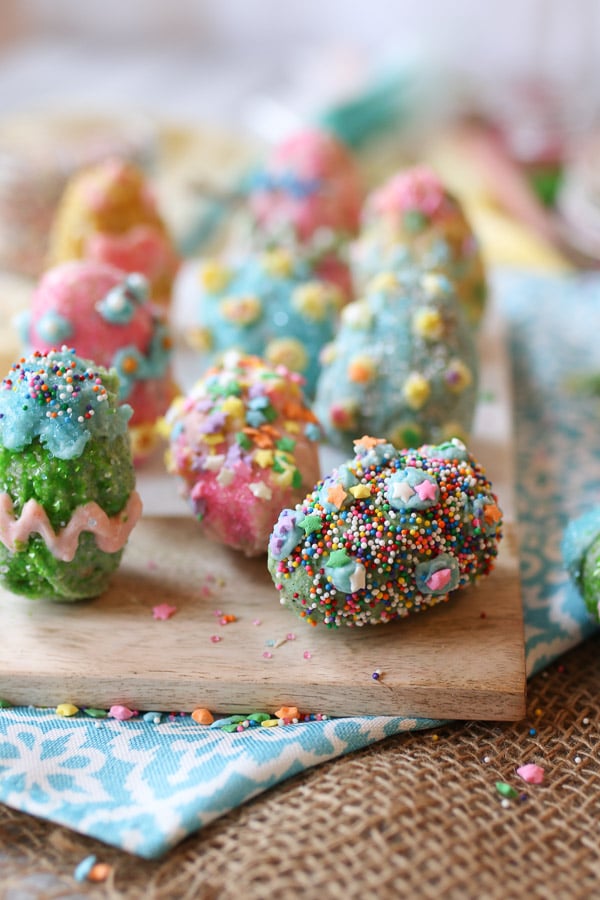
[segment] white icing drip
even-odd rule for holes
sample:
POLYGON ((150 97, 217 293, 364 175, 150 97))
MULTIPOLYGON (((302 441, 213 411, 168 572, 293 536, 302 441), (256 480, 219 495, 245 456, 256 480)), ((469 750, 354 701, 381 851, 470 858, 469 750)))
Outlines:
POLYGON ((45 510, 35 499, 30 499, 24 506, 19 518, 15 520, 13 501, 8 493, 0 493, 0 542, 12 553, 17 552, 17 542, 26 543, 33 532, 39 534, 52 554, 58 559, 65 562, 72 561, 77 551, 80 533, 85 532, 95 533, 98 548, 104 552, 111 553, 121 550, 142 513, 142 502, 138 492, 133 490, 124 509, 114 517, 109 517, 96 502, 90 502, 76 509, 67 525, 56 533, 50 523, 45 510))

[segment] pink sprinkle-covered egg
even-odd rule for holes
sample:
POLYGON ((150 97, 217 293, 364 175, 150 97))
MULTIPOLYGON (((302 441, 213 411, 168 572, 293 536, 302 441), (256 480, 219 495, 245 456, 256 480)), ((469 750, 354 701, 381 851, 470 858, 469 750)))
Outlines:
POLYGON ((30 308, 22 322, 22 336, 28 347, 43 351, 65 345, 74 348, 79 355, 107 368, 116 368, 120 379, 119 399, 130 404, 133 409, 131 422, 135 456, 141 457, 154 443, 153 432, 157 419, 165 413, 175 393, 170 373, 171 340, 163 318, 149 301, 147 281, 143 276, 127 273, 109 264, 82 260, 61 264, 47 271, 35 288, 30 308))
POLYGON ((170 432, 170 447, 167 458, 167 469, 182 478, 186 497, 205 534, 251 556, 266 552, 268 538, 281 509, 298 501, 319 472, 317 449, 320 430, 315 418, 304 399, 301 386, 304 379, 282 367, 271 367, 260 359, 231 352, 226 355, 222 364, 209 370, 186 397, 176 400, 167 415, 170 432))

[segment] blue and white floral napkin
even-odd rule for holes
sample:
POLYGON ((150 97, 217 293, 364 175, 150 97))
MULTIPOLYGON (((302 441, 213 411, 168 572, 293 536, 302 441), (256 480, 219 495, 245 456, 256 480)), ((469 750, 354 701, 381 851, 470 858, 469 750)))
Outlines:
MULTIPOLYGON (((287 778, 314 765, 401 732, 434 727, 435 721, 397 717, 367 717, 317 721, 275 728, 258 727, 235 734, 199 726, 188 717, 164 717, 159 724, 136 719, 121 723, 111 719, 61 718, 52 710, 22 708, 0 709, 0 801, 18 809, 52 820, 141 856, 155 858, 215 818, 287 778)), ((504 273, 496 279, 497 296, 509 330, 513 365, 517 476, 516 490, 520 525, 521 565, 529 674, 537 671, 595 630, 562 565, 560 542, 566 522, 600 502, 600 446, 596 403, 572 387, 571 376, 600 370, 600 276, 553 278, 504 273)))

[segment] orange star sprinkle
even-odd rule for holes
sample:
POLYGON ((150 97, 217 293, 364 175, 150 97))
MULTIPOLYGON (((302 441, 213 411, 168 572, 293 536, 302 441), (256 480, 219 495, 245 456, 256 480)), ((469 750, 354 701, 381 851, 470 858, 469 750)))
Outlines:
POLYGON ((342 506, 347 496, 347 493, 340 482, 329 489, 327 495, 327 501, 334 504, 339 510, 342 506))
POLYGON ((487 504, 484 509, 484 518, 486 523, 489 524, 496 523, 501 519, 502 515, 501 511, 496 504, 487 504))
POLYGON ((366 435, 365 435, 359 439, 355 439, 353 442, 355 446, 359 447, 363 447, 367 449, 371 449, 379 444, 385 443, 385 440, 376 438, 366 435))
POLYGON ((275 712, 275 716, 280 719, 293 719, 299 717, 299 713, 298 708, 294 706, 290 707, 286 706, 283 706, 275 712))
POLYGON ((264 425, 259 429, 248 427, 244 427, 242 430, 256 445, 259 449, 271 449, 274 445, 273 439, 264 429, 264 425))
POLYGON ((263 424, 261 427, 261 431, 269 436, 275 440, 279 439, 281 437, 281 433, 279 429, 274 426, 270 424, 263 424))

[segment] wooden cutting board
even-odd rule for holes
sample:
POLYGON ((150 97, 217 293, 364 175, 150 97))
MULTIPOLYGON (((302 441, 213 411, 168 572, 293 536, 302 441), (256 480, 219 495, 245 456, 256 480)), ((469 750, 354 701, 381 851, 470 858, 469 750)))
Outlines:
POLYGON ((0 589, 0 618, 3 648, 0 657, 0 696, 16 704, 54 706, 63 702, 106 708, 118 703, 140 710, 191 710, 200 705, 224 713, 277 710, 281 705, 293 705, 304 711, 331 715, 378 714, 464 719, 516 720, 525 714, 525 671, 522 615, 514 518, 510 393, 506 355, 498 317, 489 315, 482 336, 484 366, 482 392, 472 447, 492 480, 505 515, 505 536, 493 575, 424 614, 384 626, 331 630, 309 626, 281 607, 263 559, 248 560, 222 546, 207 542, 176 496, 176 483, 164 476, 159 464, 149 467, 138 480, 145 502, 145 517, 132 534, 122 565, 106 594, 96 600, 67 605, 24 600, 0 589), (178 609, 169 620, 154 620, 152 608, 165 602, 178 609), (236 621, 220 624, 223 615, 236 616, 236 621), (378 681, 371 674, 382 671, 378 681))
POLYGON ((251 560, 200 539, 194 521, 175 517, 145 519, 132 535, 124 563, 103 598, 71 605, 19 600, 5 593, 0 598, 4 650, 0 664, 0 692, 14 703, 53 706, 63 702, 104 708, 119 702, 136 709, 191 710, 198 705, 226 712, 272 711, 283 705, 296 705, 302 710, 338 715, 381 713, 460 718, 513 719, 523 714, 521 621, 515 583, 515 548, 510 529, 495 572, 487 581, 423 615, 385 626, 331 631, 307 625, 282 608, 263 559, 251 560), (177 613, 165 621, 153 619, 153 607, 164 602, 177 607, 177 613), (222 615, 236 615, 237 621, 220 625, 222 615), (383 672, 378 683, 371 677, 376 668, 383 672))

